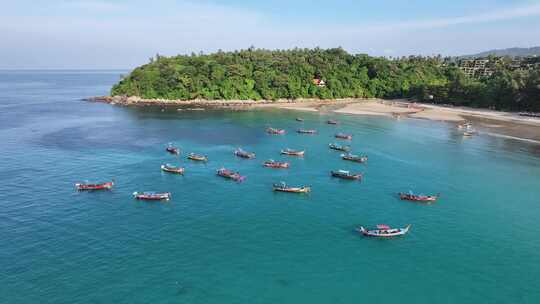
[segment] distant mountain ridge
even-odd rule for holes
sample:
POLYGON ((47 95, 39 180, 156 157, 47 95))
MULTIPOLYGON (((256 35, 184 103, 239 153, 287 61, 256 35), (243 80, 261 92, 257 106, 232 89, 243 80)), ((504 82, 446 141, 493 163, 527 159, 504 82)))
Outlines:
POLYGON ((516 47, 503 49, 496 49, 478 53, 476 54, 461 56, 464 57, 486 57, 490 55, 499 56, 523 57, 526 56, 540 56, 540 46, 535 47, 525 48, 516 47))

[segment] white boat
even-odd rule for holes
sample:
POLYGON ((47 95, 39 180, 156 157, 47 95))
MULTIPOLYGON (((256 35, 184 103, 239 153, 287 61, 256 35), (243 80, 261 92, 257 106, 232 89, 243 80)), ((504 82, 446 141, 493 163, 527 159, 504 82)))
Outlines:
POLYGON ((385 238, 388 237, 392 237, 404 235, 408 232, 411 226, 412 225, 408 225, 404 228, 390 228, 389 226, 380 224, 382 225, 377 225, 377 229, 373 229, 369 230, 361 226, 356 230, 361 233, 365 236, 376 237, 381 237, 385 238))

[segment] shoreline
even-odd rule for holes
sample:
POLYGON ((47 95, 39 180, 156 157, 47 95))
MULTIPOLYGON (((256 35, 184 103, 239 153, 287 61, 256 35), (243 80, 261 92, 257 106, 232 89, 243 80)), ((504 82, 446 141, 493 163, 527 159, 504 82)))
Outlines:
POLYGON ((144 99, 139 97, 109 96, 102 96, 83 99, 92 102, 104 102, 112 105, 127 106, 146 106, 179 107, 178 111, 195 109, 199 110, 212 109, 247 110, 258 109, 279 109, 310 112, 317 112, 327 114, 331 113, 357 115, 384 116, 397 119, 420 119, 458 124, 468 121, 473 123, 480 133, 499 137, 515 139, 522 139, 529 142, 540 143, 540 118, 518 116, 518 113, 462 107, 457 107, 413 102, 408 100, 402 99, 387 100, 374 98, 370 99, 350 98, 328 100, 314 99, 280 99, 275 101, 263 100, 204 100, 200 99, 188 100, 144 99))

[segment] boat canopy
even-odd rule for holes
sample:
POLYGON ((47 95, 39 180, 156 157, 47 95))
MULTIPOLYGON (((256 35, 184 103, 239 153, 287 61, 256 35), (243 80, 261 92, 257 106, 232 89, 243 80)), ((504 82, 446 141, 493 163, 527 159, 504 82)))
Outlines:
POLYGON ((378 224, 377 227, 379 229, 388 230, 386 229, 391 229, 390 226, 383 224, 378 224))

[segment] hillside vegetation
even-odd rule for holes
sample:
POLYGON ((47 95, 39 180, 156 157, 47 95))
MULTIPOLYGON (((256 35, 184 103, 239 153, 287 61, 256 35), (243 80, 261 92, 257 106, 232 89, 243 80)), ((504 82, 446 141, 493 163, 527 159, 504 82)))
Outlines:
POLYGON ((517 57, 536 56, 540 56, 540 46, 536 46, 538 47, 522 48, 517 47, 511 48, 499 49, 495 49, 478 53, 476 54, 464 56, 462 57, 470 57, 481 58, 489 56, 504 56, 517 57))
POLYGON ((111 95, 139 96, 143 98, 184 99, 219 99, 264 100, 308 98, 334 99, 352 97, 407 98, 412 97, 422 101, 502 109, 540 111, 540 71, 511 71, 502 66, 489 78, 475 80, 467 77, 454 64, 443 64, 442 57, 429 57, 413 56, 394 59, 349 54, 341 48, 325 49, 264 50, 250 48, 242 51, 184 55, 169 57, 157 56, 148 63, 135 69, 112 88, 111 95), (324 80, 325 86, 318 86, 315 80, 324 80))

